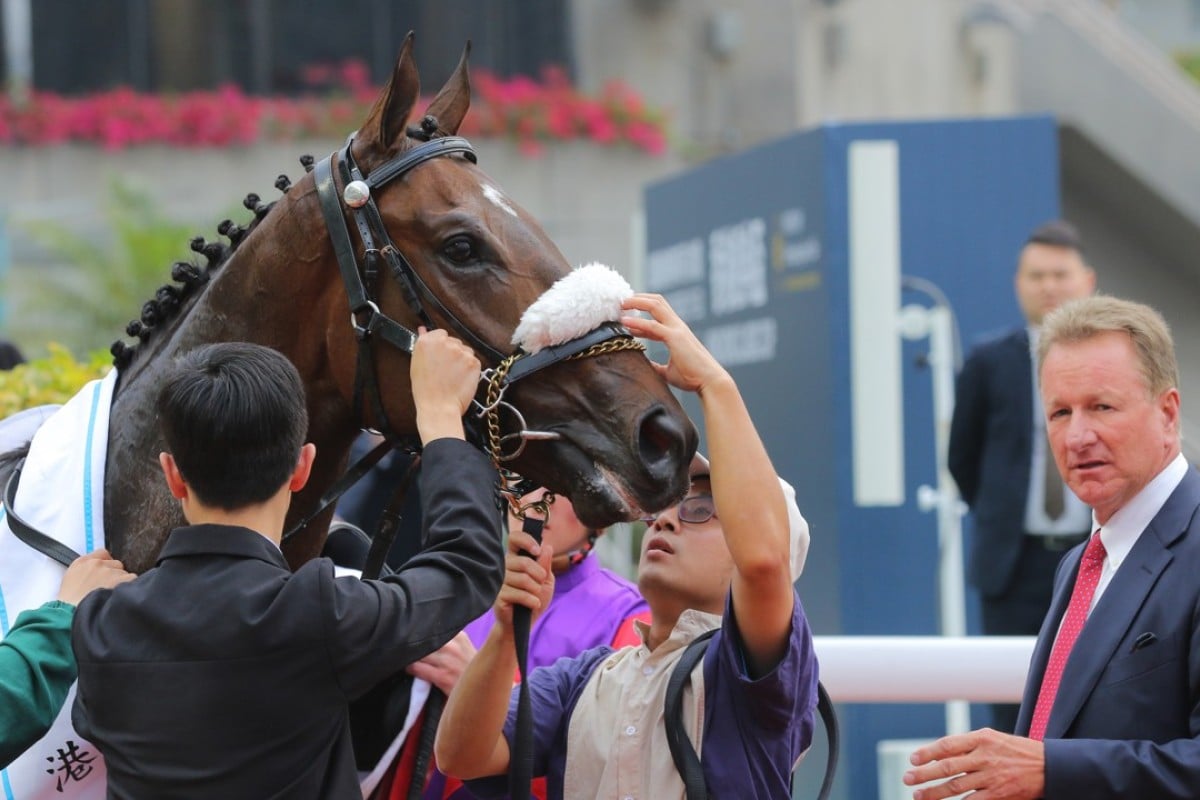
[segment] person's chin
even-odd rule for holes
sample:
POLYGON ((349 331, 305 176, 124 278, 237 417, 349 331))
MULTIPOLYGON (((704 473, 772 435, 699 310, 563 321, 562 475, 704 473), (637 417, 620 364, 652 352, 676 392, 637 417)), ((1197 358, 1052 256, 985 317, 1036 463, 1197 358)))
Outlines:
POLYGON ((638 581, 639 587, 644 586, 655 588, 672 588, 675 583, 675 571, 672 567, 672 555, 655 551, 643 555, 639 563, 638 572, 638 581))

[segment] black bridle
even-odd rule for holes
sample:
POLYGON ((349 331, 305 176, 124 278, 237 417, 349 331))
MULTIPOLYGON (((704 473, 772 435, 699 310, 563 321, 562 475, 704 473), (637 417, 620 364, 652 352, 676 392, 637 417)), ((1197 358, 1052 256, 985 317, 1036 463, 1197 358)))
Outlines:
POLYGON ((425 162, 438 157, 460 155, 475 164, 477 159, 471 144, 463 137, 446 136, 429 139, 402 153, 364 176, 353 158, 351 138, 341 150, 315 165, 315 180, 322 209, 349 302, 350 320, 359 346, 354 391, 355 414, 362 414, 362 394, 368 393, 376 426, 386 437, 391 435, 371 352, 375 339, 380 338, 411 356, 417 333, 383 313, 376 302, 380 261, 384 261, 400 286, 406 304, 427 329, 436 327, 426 308, 432 309, 456 335, 475 350, 485 364, 493 369, 506 365, 500 386, 508 385, 547 366, 579 355, 593 346, 614 338, 632 338, 627 330, 615 323, 606 324, 583 336, 531 355, 520 350, 505 355, 460 320, 430 289, 389 236, 374 199, 375 192, 425 162), (363 245, 364 260, 360 266, 346 221, 348 209, 363 245), (343 189, 339 196, 334 176, 337 169, 343 189))
MULTIPOLYGON (((411 356, 418 334, 381 311, 376 299, 381 262, 385 263, 399 285, 407 306, 428 330, 436 327, 426 308, 430 309, 487 364, 482 377, 484 401, 475 403, 479 411, 475 418, 466 420, 469 433, 490 454, 497 468, 521 454, 527 441, 558 439, 558 433, 530 430, 518 409, 503 398, 508 386, 556 363, 619 349, 642 349, 626 328, 614 322, 605 323, 578 338, 531 353, 518 349, 507 356, 473 331, 442 303, 391 239, 375 201, 375 192, 433 158, 460 155, 475 164, 478 159, 468 139, 445 135, 422 142, 364 175, 352 155, 353 136, 341 149, 315 165, 314 176, 320 204, 349 303, 350 323, 358 342, 352 406, 363 430, 371 429, 363 410, 364 394, 370 404, 375 428, 385 437, 324 494, 314 509, 283 535, 283 542, 292 538, 325 511, 390 450, 399 448, 414 452, 420 449, 418 440, 395 433, 387 418, 373 355, 374 343, 380 339, 411 356), (362 243, 364 258, 360 265, 345 217, 349 212, 362 243), (518 430, 503 436, 500 431, 500 409, 505 409, 517 422, 518 430), (502 449, 514 440, 518 443, 507 453, 502 449), (483 419, 486 431, 479 430, 476 420, 483 419), (343 188, 339 195, 335 171, 343 188)), ((507 473, 512 498, 533 487, 519 486, 520 477, 507 473)))

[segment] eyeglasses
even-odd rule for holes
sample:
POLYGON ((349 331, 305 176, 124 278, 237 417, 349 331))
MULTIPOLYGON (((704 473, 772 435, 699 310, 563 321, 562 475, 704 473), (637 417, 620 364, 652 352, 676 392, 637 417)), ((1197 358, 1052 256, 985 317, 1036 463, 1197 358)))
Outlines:
MULTIPOLYGON (((715 506, 712 496, 708 494, 686 496, 677 507, 678 518, 682 522, 692 524, 701 524, 707 522, 715 516, 715 506)), ((642 518, 643 522, 652 523, 658 515, 650 515, 642 518)))

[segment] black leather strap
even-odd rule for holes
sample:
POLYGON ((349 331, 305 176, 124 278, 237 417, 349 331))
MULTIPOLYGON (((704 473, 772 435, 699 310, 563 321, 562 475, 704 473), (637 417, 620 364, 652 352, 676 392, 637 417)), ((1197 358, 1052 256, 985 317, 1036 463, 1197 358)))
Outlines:
POLYGON ((322 211, 339 266, 349 303, 350 312, 359 327, 359 337, 379 335, 410 355, 417 337, 414 332, 381 313, 367 295, 358 267, 353 245, 342 211, 342 205, 333 177, 333 163, 336 153, 326 159, 319 161, 313 170, 322 211), (366 319, 359 322, 359 317, 364 315, 366 319))
POLYGON ((35 528, 18 515, 14 508, 15 497, 24 460, 14 468, 7 482, 3 496, 3 505, 10 530, 22 542, 64 566, 68 566, 81 555, 74 550, 35 528))
MULTIPOLYGON (((531 624, 531 610, 523 606, 513 606, 513 621, 514 643, 521 679, 518 689, 518 703, 513 742, 509 768, 509 795, 512 800, 529 800, 533 773, 533 724, 531 703, 528 692, 528 647, 531 624)), ((544 520, 526 516, 522 529, 540 543, 544 520)))
POLYGON ((514 362, 502 381, 502 385, 511 384, 557 362, 565 360, 581 352, 594 345, 610 339, 633 336, 625 327, 615 322, 609 322, 580 337, 557 345, 546 347, 535 353, 523 355, 514 362))
POLYGON ((393 491, 381 515, 371 539, 371 545, 362 572, 362 579, 374 579, 380 577, 387 568, 387 556, 393 545, 401 523, 400 510, 403 506, 408 492, 419 472, 421 461, 420 454, 413 457, 393 491))
POLYGON ((682 717, 682 705, 683 689, 696 665, 703 657, 707 649, 709 641, 718 629, 713 629, 703 633, 689 644, 670 675, 666 691, 664 710, 667 740, 672 758, 684 783, 686 800, 707 800, 709 795, 699 756, 683 728, 682 717))
POLYGON ((314 510, 296 524, 282 536, 281 543, 286 542, 305 528, 311 521, 337 502, 346 491, 369 472, 387 452, 395 448, 398 443, 393 439, 385 438, 347 470, 345 474, 332 486, 322 496, 314 510))
MULTIPOLYGON (((683 689, 696 665, 704 655, 716 628, 700 635, 688 645, 669 678, 664 705, 664 720, 668 743, 672 758, 684 782, 687 800, 706 800, 709 796, 700 758, 683 728, 682 717, 682 699, 683 689)), ((840 754, 840 730, 834 706, 824 686, 818 680, 817 689, 817 709, 825 727, 828 747, 824 777, 817 796, 818 800, 827 800, 832 790, 840 754)))
POLYGON ((477 159, 472 146, 466 138, 455 136, 446 136, 432 139, 413 148, 400 157, 377 168, 365 179, 369 186, 373 188, 382 186, 423 162, 440 156, 461 153, 474 164, 477 159))

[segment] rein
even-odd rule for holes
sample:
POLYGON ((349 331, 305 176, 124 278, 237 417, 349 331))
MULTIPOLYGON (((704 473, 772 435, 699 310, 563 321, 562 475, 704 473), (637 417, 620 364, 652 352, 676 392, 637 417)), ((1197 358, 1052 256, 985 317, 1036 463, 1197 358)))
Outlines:
POLYGON ((80 556, 74 549, 58 541, 34 527, 17 514, 14 508, 16 493, 24 460, 15 466, 6 483, 2 499, 2 505, 8 521, 9 528, 18 539, 30 547, 66 567, 80 556))

